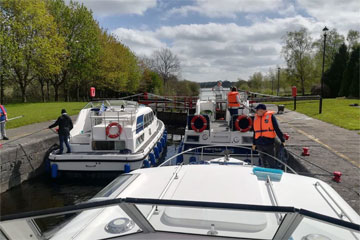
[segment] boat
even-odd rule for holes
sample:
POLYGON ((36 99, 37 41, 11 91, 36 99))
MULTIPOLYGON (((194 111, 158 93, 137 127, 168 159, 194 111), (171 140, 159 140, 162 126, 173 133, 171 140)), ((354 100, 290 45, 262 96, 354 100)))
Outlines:
POLYGON ((189 111, 187 118, 187 123, 185 131, 184 139, 181 143, 177 153, 201 146, 212 146, 221 144, 223 147, 213 148, 201 148, 203 159, 199 159, 200 153, 195 151, 185 154, 177 159, 178 163, 185 162, 183 163, 195 162, 213 158, 214 157, 224 155, 224 151, 231 153, 234 158, 250 161, 250 157, 255 164, 260 164, 257 152, 251 150, 253 136, 252 125, 255 111, 252 108, 252 106, 248 100, 248 96, 246 92, 239 92, 239 96, 241 101, 241 105, 238 111, 238 115, 233 116, 232 119, 227 106, 227 94, 230 89, 226 89, 216 92, 203 88, 197 101, 195 111, 189 111), (238 148, 235 146, 242 146, 245 148, 238 148))
POLYGON ((289 172, 278 169, 261 168, 235 158, 230 154, 199 163, 173 165, 177 155, 167 160, 158 167, 138 169, 118 177, 89 201, 72 206, 4 216, 0 216, 0 229, 5 239, 42 239, 61 240, 72 239, 76 240, 99 239, 203 239, 213 237, 213 239, 262 239, 285 240, 358 240, 360 236, 360 217, 330 185, 316 178, 298 175, 287 165, 289 172), (36 225, 37 219, 66 214, 80 212, 60 227, 43 234, 36 225))
POLYGON ((64 153, 60 155, 54 150, 49 156, 49 160, 52 177, 57 177, 59 171, 88 171, 93 172, 98 171, 102 172, 117 171, 121 171, 128 172, 132 170, 140 168, 145 164, 151 164, 155 165, 161 154, 166 146, 166 132, 164 123, 156 117, 152 109, 133 101, 117 100, 104 100, 106 101, 91 102, 86 105, 80 112, 71 132, 69 141, 72 151, 71 153, 64 153))

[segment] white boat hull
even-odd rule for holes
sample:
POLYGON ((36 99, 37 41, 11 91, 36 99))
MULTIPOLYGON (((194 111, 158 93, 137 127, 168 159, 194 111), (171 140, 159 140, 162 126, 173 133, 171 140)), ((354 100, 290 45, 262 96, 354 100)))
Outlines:
MULTIPOLYGON (((51 170, 56 163, 56 171, 88 171, 93 172, 100 171, 98 172, 109 171, 126 171, 125 166, 130 167, 127 171, 141 168, 143 166, 144 160, 148 160, 150 153, 153 153, 153 150, 157 145, 163 136, 165 131, 165 126, 162 122, 154 136, 144 149, 140 153, 126 154, 111 152, 89 152, 71 153, 58 155, 52 152, 49 157, 50 166, 51 170)), ((161 155, 164 151, 164 146, 159 154, 161 155)), ((155 159, 158 160, 159 158, 155 159)))

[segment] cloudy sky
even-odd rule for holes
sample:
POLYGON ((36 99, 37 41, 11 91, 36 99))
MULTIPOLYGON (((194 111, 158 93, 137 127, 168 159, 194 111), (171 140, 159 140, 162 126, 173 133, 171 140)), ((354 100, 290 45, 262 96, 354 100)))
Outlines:
POLYGON ((336 28, 341 34, 346 35, 349 29, 359 30, 360 0, 232 0, 78 0, 91 9, 102 27, 113 33, 139 56, 150 55, 154 50, 165 47, 169 48, 180 57, 182 69, 181 76, 187 79, 200 82, 204 81, 227 80, 234 81, 238 78, 247 79, 253 73, 257 71, 266 72, 271 68, 285 65, 280 53, 282 46, 282 36, 288 31, 293 31, 303 27, 308 28, 313 38, 318 39, 325 24, 330 29, 336 28))

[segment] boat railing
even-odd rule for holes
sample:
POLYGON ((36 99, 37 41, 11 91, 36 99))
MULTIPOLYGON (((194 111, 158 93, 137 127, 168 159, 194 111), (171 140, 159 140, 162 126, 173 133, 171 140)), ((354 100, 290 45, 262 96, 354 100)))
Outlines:
MULTIPOLYGON (((34 211, 0 216, 0 225, 2 228, 12 226, 16 228, 18 221, 26 221, 36 224, 34 220, 47 217, 51 217, 91 210, 115 206, 119 206, 128 216, 140 228, 142 233, 160 232, 164 231, 169 232, 177 232, 171 226, 164 225, 167 229, 162 228, 151 219, 146 216, 147 211, 142 210, 141 206, 153 206, 165 208, 185 208, 198 209, 210 211, 215 210, 239 212, 243 212, 248 215, 253 213, 276 214, 284 214, 282 221, 273 226, 273 230, 266 239, 279 240, 286 239, 290 239, 297 231, 302 233, 302 235, 309 233, 317 235, 313 231, 318 228, 309 229, 309 222, 315 222, 320 225, 325 223, 327 228, 333 230, 329 232, 338 232, 348 234, 350 233, 352 237, 346 239, 359 239, 360 229, 360 225, 304 209, 287 206, 274 206, 213 202, 196 201, 163 199, 135 198, 116 198, 113 199, 80 203, 75 205, 34 211), (304 226, 307 228, 304 234, 304 226)), ((211 231, 218 236, 226 236, 226 232, 211 231)), ((208 232, 205 228, 203 235, 208 235, 211 230, 210 228, 208 232)), ((248 234, 239 230, 238 232, 240 236, 248 234)), ((191 235, 191 228, 189 228, 187 233, 191 235)), ((41 238, 43 233, 39 232, 41 238)))
MULTIPOLYGON (((250 165, 255 165, 254 162, 254 156, 258 157, 259 153, 267 156, 271 158, 283 166, 284 166, 284 170, 286 173, 289 169, 292 173, 297 174, 297 172, 291 167, 286 163, 278 158, 267 153, 258 150, 254 151, 251 147, 241 146, 212 145, 209 145, 205 146, 201 146, 193 148, 188 149, 180 153, 176 154, 171 157, 167 159, 162 163, 158 166, 161 167, 167 165, 173 165, 172 161, 177 158, 177 157, 187 153, 194 153, 199 156, 200 156, 200 161, 205 161, 203 162, 212 161, 208 159, 204 160, 204 156, 208 153, 204 153, 204 149, 215 148, 225 148, 225 149, 224 153, 218 153, 219 157, 225 157, 226 160, 230 157, 243 156, 248 156, 250 155, 250 165), (250 150, 250 154, 234 154, 230 154, 228 148, 236 148, 250 150)), ((240 161, 244 161, 239 159, 233 158, 235 160, 240 161)), ((215 153, 211 153, 212 157, 215 153)), ((226 164, 226 162, 223 163, 226 164)))

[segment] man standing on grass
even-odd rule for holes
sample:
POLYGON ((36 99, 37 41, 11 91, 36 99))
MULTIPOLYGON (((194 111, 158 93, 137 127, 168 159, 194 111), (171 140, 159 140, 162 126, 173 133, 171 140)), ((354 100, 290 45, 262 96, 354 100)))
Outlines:
MULTIPOLYGON (((276 119, 272 112, 266 110, 266 105, 262 104, 258 104, 255 109, 256 109, 256 113, 253 126, 254 132, 253 142, 252 149, 254 150, 256 149, 260 151, 268 154, 274 157, 274 149, 275 137, 278 136, 283 146, 285 145, 285 141, 276 119)), ((276 160, 266 154, 260 153, 260 157, 262 161, 262 163, 265 167, 276 168, 277 165, 276 160)))
POLYGON ((50 125, 49 128, 53 128, 54 127, 59 126, 59 130, 58 132, 59 136, 60 148, 59 152, 57 152, 58 155, 62 154, 64 149, 63 145, 65 142, 65 144, 67 148, 67 153, 71 153, 71 149, 69 143, 69 138, 70 132, 73 127, 73 124, 71 119, 67 114, 66 110, 62 108, 61 115, 54 124, 50 125))
POLYGON ((0 105, 0 140, 8 140, 10 139, 6 136, 5 125, 8 120, 7 113, 7 112, 4 106, 2 105, 0 105))

